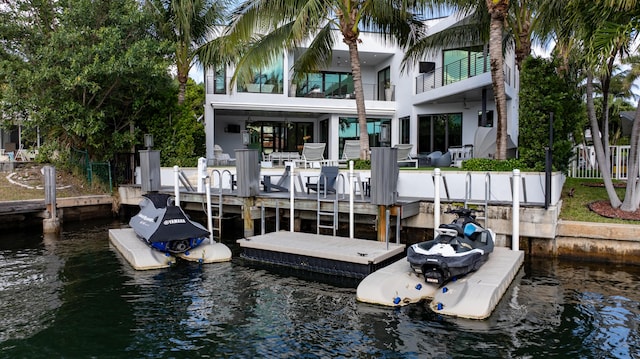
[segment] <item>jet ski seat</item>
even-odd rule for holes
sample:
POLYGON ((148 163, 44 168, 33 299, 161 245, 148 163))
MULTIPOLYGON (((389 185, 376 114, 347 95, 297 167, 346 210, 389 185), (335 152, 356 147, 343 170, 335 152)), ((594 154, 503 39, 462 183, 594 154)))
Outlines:
POLYGON ((459 226, 455 224, 442 224, 438 227, 441 228, 443 228, 455 230, 458 234, 458 236, 463 237, 464 237, 464 233, 460 226, 459 226))

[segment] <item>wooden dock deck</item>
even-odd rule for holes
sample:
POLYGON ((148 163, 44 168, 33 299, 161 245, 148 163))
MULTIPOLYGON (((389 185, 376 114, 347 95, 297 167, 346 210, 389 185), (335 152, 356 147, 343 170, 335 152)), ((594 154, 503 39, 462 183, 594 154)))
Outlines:
POLYGON ((288 267, 307 271, 353 278, 363 278, 374 271, 395 261, 400 257, 404 256, 405 244, 386 243, 370 240, 286 231, 280 231, 261 235, 244 238, 237 241, 242 250, 241 257, 250 261, 273 265, 288 267))

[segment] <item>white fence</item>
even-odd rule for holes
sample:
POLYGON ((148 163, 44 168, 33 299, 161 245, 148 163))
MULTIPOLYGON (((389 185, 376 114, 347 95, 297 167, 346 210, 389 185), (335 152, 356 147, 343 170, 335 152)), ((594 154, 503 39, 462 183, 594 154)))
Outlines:
MULTIPOLYGON (((601 173, 596 158, 594 146, 577 145, 574 149, 575 156, 569 168, 569 177, 580 178, 601 178, 601 173)), ((629 157, 630 146, 610 146, 611 175, 613 179, 624 180, 628 178, 627 168, 629 157)))

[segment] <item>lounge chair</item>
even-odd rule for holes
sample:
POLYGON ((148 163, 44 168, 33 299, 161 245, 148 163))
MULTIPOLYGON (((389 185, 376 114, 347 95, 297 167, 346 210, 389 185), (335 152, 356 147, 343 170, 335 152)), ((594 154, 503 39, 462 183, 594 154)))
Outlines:
POLYGON ((282 191, 280 192, 289 192, 290 188, 290 166, 285 166, 285 170, 281 176, 277 183, 271 183, 271 175, 264 175, 262 183, 264 188, 264 192, 282 191))
POLYGON ((342 154, 342 158, 337 163, 342 164, 348 163, 349 160, 355 160, 360 158, 360 144, 359 140, 345 140, 342 154))
POLYGON ((319 192, 323 192, 326 197, 326 193, 336 193, 335 185, 339 171, 338 166, 323 166, 318 177, 315 183, 310 182, 311 177, 307 177, 307 182, 306 186, 308 195, 312 191, 319 192))
POLYGON ((411 152, 413 148, 413 144, 398 144, 393 147, 397 149, 397 162, 400 164, 407 163, 412 164, 416 169, 418 166, 418 160, 416 159, 412 159, 410 155, 411 152))
POLYGON ((296 161, 297 162, 302 164, 305 168, 309 168, 313 167, 314 163, 321 164, 324 160, 324 151, 327 143, 305 143, 301 155, 301 159, 296 161))

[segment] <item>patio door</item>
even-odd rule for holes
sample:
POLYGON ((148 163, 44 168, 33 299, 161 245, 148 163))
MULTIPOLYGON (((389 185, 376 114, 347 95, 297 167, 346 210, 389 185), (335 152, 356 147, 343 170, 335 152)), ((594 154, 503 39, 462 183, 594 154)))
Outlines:
POLYGON ((261 153, 268 154, 275 152, 293 152, 300 151, 304 142, 311 142, 313 133, 313 123, 305 122, 288 122, 266 121, 261 121, 248 124, 247 128, 252 135, 252 143, 249 148, 259 149, 261 153))
POLYGON ((418 153, 428 153, 436 151, 446 152, 450 146, 462 146, 462 113, 454 114, 418 115, 418 121, 419 125, 418 132, 418 153))

